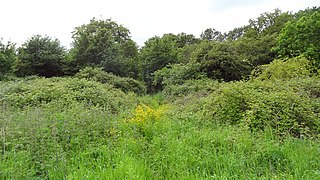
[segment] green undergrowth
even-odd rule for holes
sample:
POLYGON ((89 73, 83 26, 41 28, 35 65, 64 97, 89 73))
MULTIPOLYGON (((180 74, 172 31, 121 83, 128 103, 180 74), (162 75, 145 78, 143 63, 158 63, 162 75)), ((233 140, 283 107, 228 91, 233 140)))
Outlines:
POLYGON ((18 108, 23 108, 29 106, 41 106, 53 103, 63 104, 67 109, 70 104, 77 103, 102 107, 116 113, 120 111, 136 101, 135 95, 131 93, 126 94, 120 90, 114 88, 110 85, 97 82, 89 81, 84 79, 70 78, 44 78, 33 77, 12 81, 4 82, 0 82, 0 103, 6 105, 18 108))
POLYGON ((1 179, 153 179, 307 179, 316 179, 320 178, 319 140, 289 138, 281 139, 271 131, 252 133, 237 125, 229 125, 221 126, 212 122, 202 123, 193 119, 201 119, 201 112, 186 113, 179 108, 164 104, 153 107, 145 105, 132 106, 132 109, 117 115, 111 114, 104 109, 94 106, 74 105, 68 109, 61 109, 58 105, 41 107, 29 107, 23 110, 17 110, 9 107, 0 111, 1 123, 1 144, 0 175, 1 179))
POLYGON ((161 179, 313 179, 320 179, 319 104, 319 82, 316 76, 312 77, 307 76, 302 78, 295 77, 285 80, 274 79, 270 80, 252 79, 246 82, 219 83, 213 80, 211 88, 207 89, 208 79, 203 87, 195 90, 191 87, 181 93, 176 89, 180 97, 173 98, 165 92, 138 97, 133 94, 127 94, 106 84, 75 78, 32 78, 0 83, 0 179, 161 179))
POLYGON ((281 136, 285 136, 290 135, 296 137, 316 137, 320 132, 320 124, 319 120, 320 114, 320 101, 318 95, 320 88, 320 78, 306 78, 304 79, 293 79, 289 81, 262 81, 240 82, 230 83, 218 89, 207 98, 206 101, 204 114, 208 116, 208 118, 220 124, 239 124, 247 128, 251 131, 256 131, 263 130, 270 127, 275 133, 281 136))
POLYGON ((132 78, 126 77, 120 77, 104 71, 100 68, 96 68, 86 67, 76 74, 75 77, 94 81, 99 82, 106 84, 112 85, 114 87, 123 91, 124 92, 133 92, 139 95, 145 95, 147 91, 145 85, 141 82, 132 78))

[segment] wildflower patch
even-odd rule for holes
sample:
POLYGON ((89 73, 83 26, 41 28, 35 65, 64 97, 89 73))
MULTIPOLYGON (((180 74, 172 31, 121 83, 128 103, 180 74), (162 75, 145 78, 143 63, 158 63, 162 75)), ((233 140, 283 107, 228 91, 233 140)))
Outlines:
POLYGON ((159 121, 165 112, 167 108, 166 104, 154 109, 146 105, 142 104, 136 107, 133 118, 132 118, 127 121, 134 123, 140 124, 141 125, 150 122, 154 122, 159 121))

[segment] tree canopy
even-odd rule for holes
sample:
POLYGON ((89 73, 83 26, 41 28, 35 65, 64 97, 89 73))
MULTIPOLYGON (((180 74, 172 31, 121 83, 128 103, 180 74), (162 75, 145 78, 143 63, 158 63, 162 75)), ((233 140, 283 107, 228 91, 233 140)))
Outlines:
MULTIPOLYGON (((124 75, 126 74, 125 70, 136 69, 134 68, 126 68, 127 62, 131 61, 137 57, 137 47, 135 43, 130 38, 130 31, 123 26, 118 24, 110 19, 102 20, 98 20, 94 18, 88 23, 75 28, 72 36, 74 40, 72 46, 72 52, 74 60, 78 70, 88 66, 93 67, 103 67, 104 70, 119 75, 124 75)), ((131 66, 135 65, 131 62, 131 66)))
POLYGON ((320 30, 319 32, 320 26, 320 11, 316 11, 311 14, 304 15, 296 21, 290 22, 283 28, 277 40, 277 45, 275 48, 276 52, 278 53, 280 57, 294 57, 304 54, 307 58, 315 60, 319 67, 320 65, 320 30))
POLYGON ((23 76, 36 75, 48 77, 59 76, 63 75, 62 62, 65 58, 66 49, 59 43, 61 42, 57 39, 52 39, 48 36, 35 35, 25 42, 18 50, 18 59, 16 62, 16 74, 19 76, 23 76))
POLYGON ((6 43, 8 44, 3 44, 0 38, 0 80, 4 78, 7 75, 13 72, 13 66, 16 59, 16 51, 15 44, 11 42, 6 43))

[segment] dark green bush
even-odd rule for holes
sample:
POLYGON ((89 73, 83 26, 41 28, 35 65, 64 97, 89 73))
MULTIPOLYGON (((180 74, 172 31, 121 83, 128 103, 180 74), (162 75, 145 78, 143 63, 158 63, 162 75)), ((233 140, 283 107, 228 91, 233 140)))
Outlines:
POLYGON ((131 78, 125 77, 120 77, 104 71, 100 68, 96 68, 86 67, 86 68, 79 71, 75 76, 75 77, 100 82, 105 84, 109 84, 116 88, 121 90, 124 92, 133 92, 139 95, 143 95, 146 94, 146 89, 145 85, 141 82, 137 80, 131 78))
POLYGON ((112 87, 111 85, 104 84, 83 79, 71 78, 48 78, 50 79, 33 77, 28 79, 21 79, 16 81, 0 82, 0 103, 6 104, 10 106, 18 107, 33 106, 55 102, 59 102, 67 106, 73 103, 84 103, 89 105, 100 106, 111 110, 114 112, 118 112, 121 108, 126 106, 132 102, 133 98, 130 94, 126 95, 121 91, 112 87))

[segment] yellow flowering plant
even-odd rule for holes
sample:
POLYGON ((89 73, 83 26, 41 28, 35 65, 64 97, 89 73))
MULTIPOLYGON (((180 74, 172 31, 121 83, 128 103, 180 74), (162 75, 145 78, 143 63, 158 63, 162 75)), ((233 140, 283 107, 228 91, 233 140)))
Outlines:
POLYGON ((142 104, 137 106, 134 112, 134 116, 130 119, 127 121, 134 123, 140 124, 141 125, 146 123, 151 122, 159 121, 164 113, 166 111, 167 107, 166 105, 163 105, 157 108, 154 108, 154 109, 144 104, 142 104))

